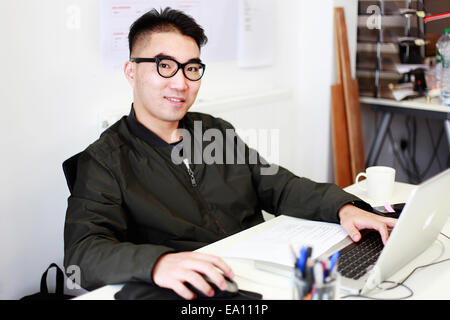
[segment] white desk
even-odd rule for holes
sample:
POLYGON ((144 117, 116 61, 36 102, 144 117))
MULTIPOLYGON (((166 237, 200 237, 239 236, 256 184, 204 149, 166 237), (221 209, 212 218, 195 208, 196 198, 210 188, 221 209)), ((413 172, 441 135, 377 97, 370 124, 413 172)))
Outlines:
MULTIPOLYGON (((253 263, 247 260, 226 258, 225 260, 231 267, 236 275, 235 280, 241 289, 253 291, 263 294, 264 299, 277 300, 288 300, 292 298, 291 279, 256 269, 253 263)), ((414 293, 411 299, 450 299, 450 261, 416 271, 405 283, 414 293)), ((450 241, 441 235, 431 247, 389 279, 397 282, 403 280, 415 267, 442 260, 450 257, 450 241)), ((233 247, 238 246, 252 237, 286 218, 285 216, 279 216, 266 222, 229 237, 202 248, 197 251, 218 255, 233 247)), ((77 298, 81 300, 104 299, 113 299, 114 294, 121 289, 123 285, 108 285, 77 298)), ((402 183, 396 183, 391 203, 405 202, 414 186, 402 183)), ((398 298, 406 296, 410 293, 401 287, 396 289, 373 294, 370 296, 381 298, 398 298)), ((356 186, 352 185, 345 189, 375 206, 380 205, 367 198, 356 186)), ((448 235, 450 234, 450 220, 449 218, 442 232, 448 235)))

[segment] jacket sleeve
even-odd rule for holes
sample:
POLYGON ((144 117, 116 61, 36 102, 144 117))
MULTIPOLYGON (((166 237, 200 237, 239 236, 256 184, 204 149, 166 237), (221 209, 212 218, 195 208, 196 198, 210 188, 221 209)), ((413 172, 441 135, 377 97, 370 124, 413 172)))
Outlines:
POLYGON ((346 204, 350 203, 365 210, 372 211, 371 206, 352 194, 346 192, 333 183, 318 183, 304 177, 299 177, 282 167, 278 167, 277 173, 271 174, 264 174, 264 169, 268 166, 259 164, 251 166, 253 181, 256 186, 259 199, 263 210, 276 215, 282 214, 312 220, 340 223, 338 212, 340 208, 346 204))
MULTIPOLYGON (((270 164, 255 150, 250 148, 241 140, 239 136, 235 135, 235 145, 245 145, 245 154, 239 155, 239 148, 235 148, 237 157, 245 157, 245 163, 249 165, 251 172, 253 183, 256 189, 261 209, 272 214, 278 215, 282 214, 306 219, 330 222, 339 223, 338 211, 344 205, 350 203, 358 207, 371 212, 372 208, 369 204, 363 201, 359 198, 345 191, 336 185, 331 183, 318 183, 304 177, 298 177, 288 170, 280 166, 274 164, 270 164)), ((227 129, 235 129, 228 122, 224 121, 227 129)))
POLYGON ((81 286, 87 290, 91 290, 104 285, 138 280, 152 283, 151 272, 156 261, 162 254, 175 250, 164 246, 148 244, 135 244, 127 241, 128 218, 126 208, 122 202, 121 190, 111 171, 92 157, 85 150, 78 160, 77 175, 72 194, 69 198, 64 230, 64 265, 66 269, 71 265, 79 266, 81 273, 81 286))

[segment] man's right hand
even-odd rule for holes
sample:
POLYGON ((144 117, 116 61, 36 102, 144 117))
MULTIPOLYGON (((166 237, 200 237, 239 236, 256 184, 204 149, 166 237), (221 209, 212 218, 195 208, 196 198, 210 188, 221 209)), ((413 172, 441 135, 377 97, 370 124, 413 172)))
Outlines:
POLYGON ((160 287, 171 289, 180 296, 185 299, 190 300, 196 298, 195 294, 186 287, 184 283, 187 282, 211 298, 214 294, 214 290, 200 274, 203 274, 213 281, 221 290, 225 290, 227 286, 226 282, 221 272, 231 279, 235 276, 230 267, 219 257, 212 255, 196 252, 181 252, 179 253, 172 253, 166 254, 160 257, 153 268, 153 282, 160 287))

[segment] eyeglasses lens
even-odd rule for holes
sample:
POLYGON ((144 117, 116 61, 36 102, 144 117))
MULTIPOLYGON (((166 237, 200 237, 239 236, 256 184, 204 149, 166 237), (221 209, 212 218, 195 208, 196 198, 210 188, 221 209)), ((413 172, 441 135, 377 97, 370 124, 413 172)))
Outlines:
MULTIPOLYGON (((164 77, 169 78, 175 75, 178 70, 178 65, 175 61, 168 59, 160 59, 158 66, 158 71, 160 75, 164 77)), ((203 66, 198 63, 188 63, 184 68, 184 73, 187 78, 194 81, 198 80, 202 77, 204 70, 203 66)))

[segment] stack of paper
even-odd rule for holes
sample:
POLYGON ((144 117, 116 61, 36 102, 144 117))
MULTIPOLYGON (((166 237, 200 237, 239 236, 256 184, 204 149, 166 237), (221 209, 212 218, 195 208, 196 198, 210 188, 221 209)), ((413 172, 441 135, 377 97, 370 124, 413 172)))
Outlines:
POLYGON ((297 254, 302 245, 313 247, 312 258, 318 257, 340 241, 346 238, 348 234, 339 224, 313 221, 289 217, 287 219, 257 235, 248 241, 236 247, 221 254, 222 257, 231 258, 242 258, 274 262, 288 266, 293 266, 294 262, 292 254, 289 247, 291 244, 297 254))

